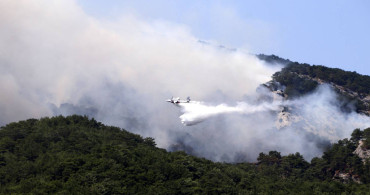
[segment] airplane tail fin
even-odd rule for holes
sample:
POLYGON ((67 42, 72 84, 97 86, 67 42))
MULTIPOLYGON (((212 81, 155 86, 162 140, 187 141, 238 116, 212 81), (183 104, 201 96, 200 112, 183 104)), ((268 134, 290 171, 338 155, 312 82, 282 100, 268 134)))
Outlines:
POLYGON ((190 97, 187 97, 187 102, 190 102, 191 101, 190 97))

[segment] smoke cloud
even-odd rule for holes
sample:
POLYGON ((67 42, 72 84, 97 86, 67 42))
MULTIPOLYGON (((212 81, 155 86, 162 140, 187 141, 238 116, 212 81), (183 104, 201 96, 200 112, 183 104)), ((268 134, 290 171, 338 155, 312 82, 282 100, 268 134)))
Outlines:
POLYGON ((363 128, 369 126, 369 118, 355 113, 342 113, 337 106, 341 103, 336 100, 336 94, 328 87, 323 86, 311 95, 288 103, 294 110, 291 115, 280 117, 279 112, 286 103, 265 89, 256 90, 261 84, 270 80, 273 73, 280 70, 280 66, 271 66, 242 50, 230 50, 202 42, 192 35, 189 29, 185 26, 164 21, 146 21, 128 13, 123 13, 121 18, 114 21, 102 21, 87 15, 73 0, 18 0, 5 0, 0 2, 0 124, 4 125, 13 121, 57 115, 84 114, 110 125, 118 126, 140 135, 154 137, 158 146, 170 150, 184 150, 192 154, 217 161, 237 162, 246 160, 255 161, 259 153, 274 150, 280 151, 284 154, 300 152, 308 159, 321 154, 324 147, 329 142, 349 136, 353 128, 363 128), (163 101, 173 95, 183 97, 190 96, 197 100, 208 102, 181 105, 182 110, 163 101), (187 126, 180 123, 178 116, 187 126), (290 119, 280 121, 284 117, 290 119))

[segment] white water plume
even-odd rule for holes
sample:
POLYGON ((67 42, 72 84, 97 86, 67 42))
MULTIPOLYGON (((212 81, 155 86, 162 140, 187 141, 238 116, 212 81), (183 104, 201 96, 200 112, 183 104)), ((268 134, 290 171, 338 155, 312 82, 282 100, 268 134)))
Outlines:
POLYGON ((203 121, 211 117, 224 114, 230 114, 234 113, 241 114, 252 114, 256 112, 259 112, 271 110, 275 110, 275 111, 279 108, 277 103, 265 103, 257 105, 253 105, 243 102, 238 102, 236 106, 229 106, 226 104, 212 105, 208 105, 202 102, 193 101, 189 103, 182 103, 178 104, 182 109, 183 114, 179 117, 181 121, 185 126, 189 126, 194 125, 203 121))

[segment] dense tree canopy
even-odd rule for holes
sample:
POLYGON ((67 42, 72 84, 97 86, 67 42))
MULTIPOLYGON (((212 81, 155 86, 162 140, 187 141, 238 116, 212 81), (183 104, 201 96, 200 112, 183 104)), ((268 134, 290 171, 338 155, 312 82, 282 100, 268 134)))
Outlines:
POLYGON ((290 194, 335 193, 370 192, 370 169, 368 164, 363 164, 359 158, 352 152, 359 139, 367 139, 367 135, 370 129, 364 131, 355 130, 351 140, 342 140, 332 146, 323 156, 312 159, 311 163, 305 161, 299 153, 282 156, 278 151, 271 151, 267 154, 261 153, 258 158, 256 163, 243 163, 235 164, 219 163, 191 156, 183 152, 168 152, 155 146, 154 138, 144 138, 115 127, 107 126, 86 117, 74 115, 75 116, 46 118, 38 120, 32 119, 9 124, 0 128, 0 193, 6 194, 17 193, 30 193, 51 194, 58 193, 69 194, 73 193, 106 194, 250 194, 258 193, 267 194, 290 194), (332 179, 336 171, 349 172, 359 178, 363 184, 359 184, 350 180, 347 184, 332 179))
POLYGON ((312 91, 315 88, 314 83, 310 83, 302 80, 298 78, 297 79, 298 75, 306 75, 315 78, 344 87, 361 94, 370 94, 370 76, 364 75, 359 74, 355 72, 346 71, 336 68, 331 68, 319 65, 311 65, 304 63, 293 62, 289 60, 281 58, 277 56, 273 55, 268 55, 260 54, 256 56, 260 59, 270 63, 277 63, 285 65, 285 67, 281 71, 274 74, 273 77, 274 79, 282 84, 287 86, 291 86, 291 88, 301 88, 297 90, 304 93, 312 91), (300 85, 303 83, 305 85, 300 85), (309 87, 306 89, 307 85, 309 87), (306 91, 301 91, 304 89, 306 91))
MULTIPOLYGON (((370 107, 370 103, 358 99, 364 98, 370 95, 370 76, 359 74, 355 72, 346 71, 336 68, 330 68, 319 65, 311 65, 303 63, 293 62, 274 55, 270 55, 258 54, 258 58, 272 64, 283 64, 284 66, 281 71, 275 73, 272 77, 274 81, 279 83, 285 87, 283 92, 286 94, 288 99, 299 97, 305 95, 314 91, 319 84, 317 81, 320 81, 338 86, 336 89, 339 95, 338 100, 342 103, 341 107, 342 111, 351 111, 354 105, 357 112, 369 113, 370 107), (340 92, 339 88, 347 92, 340 92)), ((276 88, 272 81, 270 88, 276 88)))

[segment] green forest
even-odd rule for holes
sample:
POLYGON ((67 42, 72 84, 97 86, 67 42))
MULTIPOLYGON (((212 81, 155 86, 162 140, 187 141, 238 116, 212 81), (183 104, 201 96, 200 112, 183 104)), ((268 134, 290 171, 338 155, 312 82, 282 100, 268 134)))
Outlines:
POLYGON ((305 75, 314 78, 320 79, 329 83, 333 83, 337 85, 342 86, 360 94, 361 95, 370 94, 370 76, 364 75, 359 74, 355 72, 346 71, 336 68, 331 68, 320 65, 311 65, 304 63, 293 62, 289 60, 281 58, 277 56, 273 55, 268 55, 260 54, 256 56, 260 59, 272 64, 281 64, 285 66, 281 71, 277 72, 273 75, 273 79, 283 85, 288 87, 287 93, 293 95, 303 95, 311 91, 315 88, 318 83, 313 81, 308 80, 298 76, 299 75, 305 75))
POLYGON ((322 157, 317 157, 308 162, 298 153, 283 156, 278 150, 260 154, 254 163, 247 162, 234 164, 216 162, 188 155, 183 152, 170 152, 156 147, 155 139, 149 137, 145 138, 116 127, 108 126, 84 116, 73 115, 67 117, 59 116, 50 118, 32 119, 8 124, 0 129, 0 194, 28 193, 39 194, 355 194, 368 194, 370 190, 370 165, 368 159, 365 163, 353 152, 358 145, 359 140, 364 140, 363 147, 370 148, 370 128, 354 130, 350 139, 340 140, 325 151, 322 157), (347 180, 334 177, 339 172, 348 174, 352 177, 347 180))
MULTIPOLYGON (((370 104, 359 100, 359 98, 364 98, 370 94, 370 76, 366 75, 362 75, 355 72, 346 71, 336 68, 331 68, 319 65, 311 65, 304 63, 293 62, 287 59, 284 59, 274 55, 268 55, 260 54, 256 57, 271 64, 277 64, 284 65, 281 71, 275 73, 272 77, 273 81, 285 86, 284 92, 289 100, 290 99, 303 96, 314 91, 319 84, 316 80, 320 80, 329 84, 334 84, 349 90, 347 93, 342 93, 337 90, 339 95, 340 93, 339 100, 343 102, 342 111, 349 111, 352 104, 355 106, 357 112, 366 111, 370 110, 370 104)), ((278 86, 273 86, 277 83, 271 83, 270 87, 276 90, 278 86)))

